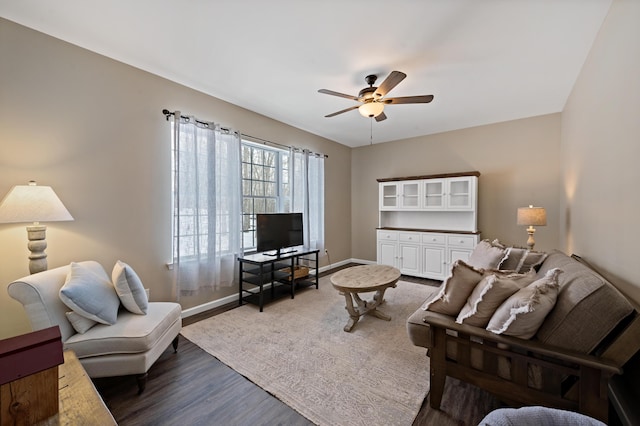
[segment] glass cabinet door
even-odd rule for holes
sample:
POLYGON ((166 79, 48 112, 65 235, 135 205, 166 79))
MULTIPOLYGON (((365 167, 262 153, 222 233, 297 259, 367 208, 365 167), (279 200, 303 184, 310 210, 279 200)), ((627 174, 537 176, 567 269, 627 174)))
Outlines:
POLYGON ((395 182, 393 183, 381 183, 379 188, 380 194, 379 205, 380 203, 380 209, 383 210, 393 209, 398 207, 398 200, 399 196, 398 191, 398 186, 395 182))
POLYGON ((431 179, 423 181, 423 189, 422 208, 429 209, 440 209, 444 208, 445 204, 444 189, 444 179, 431 179))
POLYGON ((460 178, 451 178, 447 180, 448 184, 447 193, 447 206, 449 209, 464 210, 472 209, 473 199, 471 189, 471 179, 468 177, 462 177, 460 178))
POLYGON ((419 195, 420 184, 416 181, 409 182, 401 183, 401 195, 400 199, 402 208, 418 208, 420 200, 419 195))

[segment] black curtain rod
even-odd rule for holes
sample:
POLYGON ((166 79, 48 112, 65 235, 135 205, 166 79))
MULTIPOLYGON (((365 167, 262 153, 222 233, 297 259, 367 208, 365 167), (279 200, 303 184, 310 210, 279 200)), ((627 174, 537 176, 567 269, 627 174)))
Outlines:
MULTIPOLYGON (((257 142, 265 144, 269 144, 286 149, 287 150, 291 149, 292 147, 274 142, 268 140, 253 136, 242 133, 238 133, 243 137, 252 139, 257 142)), ((175 116, 175 112, 172 112, 166 109, 163 109, 162 112, 165 116, 168 121, 169 116, 175 116)), ((209 127, 209 123, 195 119, 196 123, 209 127)), ((325 154, 312 152, 312 154, 319 156, 323 156, 324 158, 328 158, 328 155, 325 154)), ((181 118, 187 119, 190 117, 181 115, 181 118)), ((223 130, 229 131, 229 129, 223 128, 223 130)))
MULTIPOLYGON (((175 116, 175 112, 172 112, 166 109, 163 109, 162 112, 165 116, 168 121, 169 117, 170 116, 175 116)), ((205 122, 200 120, 194 119, 197 124, 205 125, 203 126, 209 127, 209 122, 205 122)), ((181 118, 186 119, 190 119, 190 117, 182 115, 181 114, 181 118)), ((228 131, 230 130, 222 127, 223 130, 228 131)))

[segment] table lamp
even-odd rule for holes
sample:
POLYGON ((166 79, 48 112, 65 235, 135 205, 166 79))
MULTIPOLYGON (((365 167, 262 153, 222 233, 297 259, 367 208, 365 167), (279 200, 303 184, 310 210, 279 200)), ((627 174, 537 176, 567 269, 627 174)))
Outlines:
POLYGON ((517 224, 528 226, 527 231, 528 235, 527 245, 530 250, 533 250, 535 242, 533 236, 535 232, 534 226, 546 226, 546 210, 541 207, 535 207, 530 205, 527 207, 518 208, 517 215, 517 224))
POLYGON ((38 186, 35 181, 30 181, 28 185, 15 185, 0 203, 0 223, 13 223, 30 222, 34 224, 27 227, 28 241, 28 248, 31 253, 29 257, 29 269, 31 274, 47 270, 47 254, 43 251, 47 248, 46 238, 46 226, 39 222, 60 221, 70 221, 74 219, 50 186, 38 186))

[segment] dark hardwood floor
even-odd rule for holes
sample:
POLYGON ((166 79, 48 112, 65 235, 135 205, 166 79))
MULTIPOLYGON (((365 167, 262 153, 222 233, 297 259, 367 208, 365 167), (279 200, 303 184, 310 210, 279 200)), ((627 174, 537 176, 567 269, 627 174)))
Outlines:
MULTIPOLYGON (((167 349, 150 369, 146 389, 142 395, 137 395, 137 386, 134 376, 94 379, 94 384, 119 425, 191 425, 313 425, 308 420, 270 394, 181 336, 178 352, 174 354, 171 347, 167 349)), ((432 410, 427 397, 413 425, 475 425, 490 411, 499 407, 498 401, 487 393, 473 386, 448 378, 443 399, 441 410, 432 410)), ((187 325, 236 307, 230 305, 184 319, 182 324, 187 325)), ((402 280, 438 286, 440 282, 402 276, 402 280)))

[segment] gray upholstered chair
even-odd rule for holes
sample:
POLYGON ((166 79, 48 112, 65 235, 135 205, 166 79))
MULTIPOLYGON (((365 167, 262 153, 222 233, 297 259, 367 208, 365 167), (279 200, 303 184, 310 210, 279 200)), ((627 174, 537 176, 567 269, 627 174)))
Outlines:
MULTIPOLYGON (((139 394, 145 389, 148 370, 171 343, 177 352, 179 333, 182 325, 180 304, 170 302, 149 302, 146 316, 132 313, 122 307, 118 310, 117 321, 114 325, 96 324, 84 333, 77 333, 65 314, 71 310, 60 299, 59 292, 65 282, 70 266, 67 265, 21 278, 9 284, 8 289, 9 295, 23 304, 34 331, 58 325, 60 329, 64 349, 70 349, 74 351, 88 374, 92 378, 132 375, 137 375, 139 394)), ((107 275, 101 265, 94 261, 78 262, 97 274, 107 275)))
POLYGON ((478 426, 509 426, 513 425, 524 426, 537 426, 541 425, 550 426, 606 426, 605 423, 591 417, 575 412, 540 406, 529 406, 518 408, 502 408, 494 410, 482 419, 478 426))

